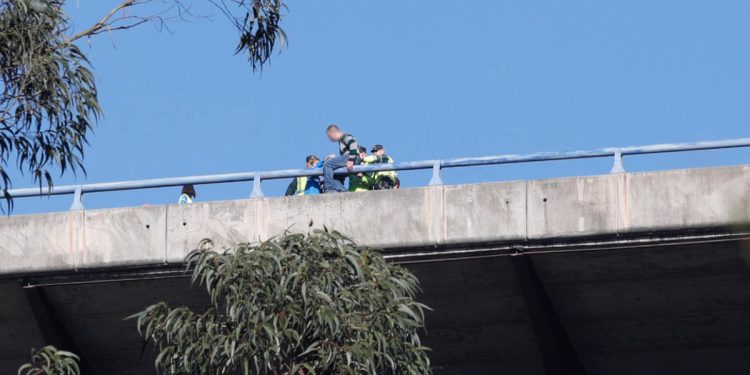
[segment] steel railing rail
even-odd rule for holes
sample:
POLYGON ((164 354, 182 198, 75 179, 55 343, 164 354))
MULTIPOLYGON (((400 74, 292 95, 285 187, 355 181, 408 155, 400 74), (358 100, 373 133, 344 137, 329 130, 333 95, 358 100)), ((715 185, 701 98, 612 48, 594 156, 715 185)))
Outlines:
MULTIPOLYGON (((441 169, 448 168, 560 160, 613 157, 614 161, 610 173, 623 173, 622 157, 626 155, 635 155, 746 147, 750 147, 750 138, 735 139, 703 142, 620 147, 562 152, 548 152, 514 155, 498 155, 492 156, 404 162, 392 164, 360 165, 354 168, 354 172, 398 171, 428 169, 433 169, 433 174, 429 185, 442 185, 441 169)), ((31 188, 13 189, 6 191, 10 197, 17 198, 34 196, 74 194, 74 200, 70 210, 83 209, 81 196, 86 193, 168 187, 190 184, 198 185, 249 181, 253 181, 253 190, 249 197, 262 197, 261 181, 266 180, 294 178, 304 176, 319 176, 323 174, 322 169, 291 169, 283 170, 193 176, 99 183, 58 186, 47 188, 31 188)), ((350 173, 343 168, 334 172, 338 174, 350 173)))

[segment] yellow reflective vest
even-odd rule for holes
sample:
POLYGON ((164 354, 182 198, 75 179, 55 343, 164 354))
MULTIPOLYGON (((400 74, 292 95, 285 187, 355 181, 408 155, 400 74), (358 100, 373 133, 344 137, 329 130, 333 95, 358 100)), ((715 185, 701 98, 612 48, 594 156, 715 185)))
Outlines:
POLYGON ((370 190, 371 184, 371 179, 369 174, 365 173, 360 176, 357 174, 349 174, 349 192, 355 192, 366 191, 370 190))
POLYGON ((308 178, 307 176, 296 177, 297 184, 297 188, 295 194, 295 195, 300 196, 301 196, 305 195, 305 191, 307 186, 308 178))
MULTIPOLYGON (((377 171, 372 174, 370 183, 373 184, 378 182, 384 177, 388 177, 395 182, 397 177, 397 171, 377 171)), ((374 155, 370 155, 365 158, 363 162, 366 164, 373 164, 378 163, 378 156, 374 155)), ((387 161, 380 160, 380 163, 394 164, 394 160, 389 156, 388 157, 387 161)))

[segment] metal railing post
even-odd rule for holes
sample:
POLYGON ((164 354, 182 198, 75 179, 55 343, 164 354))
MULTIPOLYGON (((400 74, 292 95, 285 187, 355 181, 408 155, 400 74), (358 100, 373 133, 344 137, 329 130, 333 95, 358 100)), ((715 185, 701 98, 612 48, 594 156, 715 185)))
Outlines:
POLYGON ((253 178, 253 189, 250 195, 250 198, 257 198, 264 197, 263 191, 261 186, 262 178, 257 172, 253 178))
POLYGON ((614 174, 619 173, 624 173, 625 171, 623 167, 622 160, 622 152, 619 148, 615 150, 614 155, 614 160, 613 165, 610 171, 610 173, 614 174))
POLYGON ((82 201, 82 189, 80 185, 78 185, 75 189, 73 200, 72 205, 71 203, 70 209, 71 211, 84 210, 84 207, 82 201))
POLYGON ((433 172, 432 177, 429 183, 429 186, 434 186, 443 185, 443 182, 441 176, 441 161, 439 160, 435 160, 433 166, 433 172))

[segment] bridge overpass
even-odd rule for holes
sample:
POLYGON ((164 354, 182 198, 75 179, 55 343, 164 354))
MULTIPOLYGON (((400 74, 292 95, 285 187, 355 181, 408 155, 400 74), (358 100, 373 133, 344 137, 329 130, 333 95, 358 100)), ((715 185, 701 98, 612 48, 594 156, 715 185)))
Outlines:
POLYGON ((750 372, 750 166, 729 167, 449 186, 303 197, 263 198, 176 205, 88 210, 0 218, 0 346, 0 374, 11 374, 27 358, 29 348, 52 342, 78 352, 93 374, 153 374, 153 351, 144 350, 134 322, 121 319, 156 301, 199 307, 208 304, 202 289, 190 289, 181 260, 204 237, 212 238, 219 246, 267 238, 287 230, 304 232, 312 228, 335 228, 362 244, 383 248, 387 257, 410 268, 421 280, 424 290, 421 300, 434 309, 427 317, 426 345, 431 346, 436 374, 502 374, 579 373, 582 367, 588 374, 704 373, 745 374, 750 372))

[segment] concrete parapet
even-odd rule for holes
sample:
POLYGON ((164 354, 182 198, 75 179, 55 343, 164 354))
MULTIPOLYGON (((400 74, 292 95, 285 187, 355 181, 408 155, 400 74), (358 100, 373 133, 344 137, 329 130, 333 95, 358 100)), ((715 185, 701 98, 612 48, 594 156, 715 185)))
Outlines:
POLYGON ((505 242, 613 235, 628 233, 728 226, 750 223, 750 166, 730 167, 494 183, 299 197, 282 197, 161 206, 124 208, 3 217, 0 222, 0 274, 22 274, 52 271, 155 265, 178 262, 204 238, 211 238, 220 247, 243 241, 258 241, 288 230, 298 232, 325 227, 343 232, 361 244, 385 249, 493 244, 505 242))

